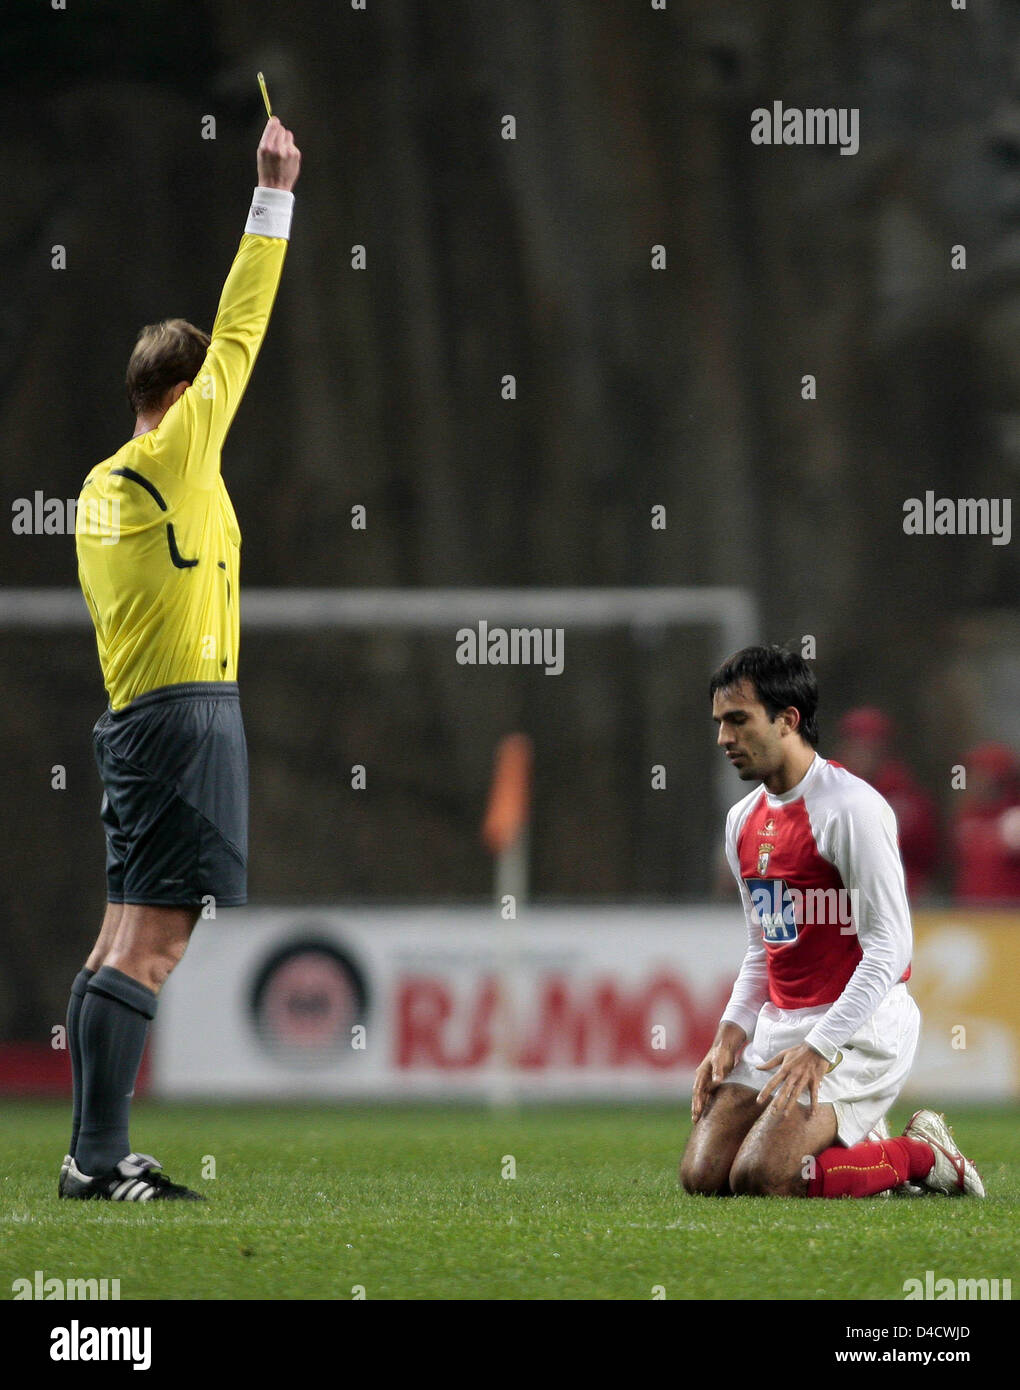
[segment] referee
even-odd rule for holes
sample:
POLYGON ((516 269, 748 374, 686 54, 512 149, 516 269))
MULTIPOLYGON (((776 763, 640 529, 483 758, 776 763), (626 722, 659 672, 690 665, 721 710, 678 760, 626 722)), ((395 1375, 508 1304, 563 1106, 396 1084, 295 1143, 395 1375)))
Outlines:
POLYGON ((78 502, 76 540, 80 584, 94 624, 109 707, 93 728, 94 750, 104 786, 101 814, 106 836, 107 906, 98 941, 72 985, 67 1022, 73 1077, 73 1132, 58 1184, 62 1198, 137 1201, 202 1198, 165 1178, 155 1158, 130 1150, 129 1105, 158 991, 183 955, 201 909, 246 903, 248 768, 237 681, 240 531, 221 473, 221 449, 248 382, 266 331, 286 255, 300 155, 289 131, 274 116, 266 126, 257 151, 258 182, 240 246, 225 284, 211 338, 181 318, 142 329, 127 367, 127 391, 136 422, 133 438, 88 474, 78 502), (119 519, 115 536, 89 521, 113 515, 119 519))

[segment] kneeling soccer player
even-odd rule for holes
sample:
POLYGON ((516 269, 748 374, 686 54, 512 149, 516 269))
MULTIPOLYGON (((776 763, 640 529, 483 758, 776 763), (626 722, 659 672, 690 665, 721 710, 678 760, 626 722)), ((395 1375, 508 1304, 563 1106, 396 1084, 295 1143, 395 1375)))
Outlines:
POLYGON ((930 1110, 917 1111, 900 1137, 890 1138, 884 1118, 908 1076, 917 1045, 920 1012, 907 990, 912 945, 911 924, 893 810, 872 786, 816 753, 818 686, 806 661, 777 647, 750 647, 729 658, 711 677, 710 691, 719 744, 742 780, 761 783, 730 810, 726 825, 726 853, 743 901, 749 934, 749 946, 711 1048, 697 1070, 692 1099, 693 1128, 681 1163, 681 1180, 688 1193, 820 1197, 877 1196, 895 1189, 984 1196, 979 1172, 958 1148, 944 1119, 930 1110))
POLYGON ((159 989, 183 955, 203 902, 223 907, 245 903, 247 894, 248 765, 237 683, 240 532, 221 472, 221 449, 263 341, 286 255, 300 154, 290 134, 275 117, 265 127, 257 155, 258 183, 240 245, 225 284, 211 338, 181 319, 143 329, 128 364, 127 385, 136 420, 133 438, 87 476, 79 500, 75 528, 80 582, 93 621, 110 706, 93 729, 94 748, 105 790, 101 813, 106 835, 107 906, 98 942, 72 986, 67 1022, 74 1091, 71 1144, 58 1181, 60 1197, 138 1202, 199 1197, 167 1179, 154 1157, 130 1151, 129 1109, 149 1022, 155 1015, 159 989))

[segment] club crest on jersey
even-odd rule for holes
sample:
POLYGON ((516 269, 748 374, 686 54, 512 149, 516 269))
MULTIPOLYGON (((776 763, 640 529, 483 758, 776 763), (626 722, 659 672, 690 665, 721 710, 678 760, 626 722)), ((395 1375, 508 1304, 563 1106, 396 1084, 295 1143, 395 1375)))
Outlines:
POLYGON ((768 944, 780 945, 797 941, 798 930, 793 900, 783 879, 752 878, 745 880, 757 921, 761 928, 763 940, 768 944))
POLYGON ((774 844, 766 842, 760 845, 758 850, 757 869, 758 874, 763 877, 767 874, 768 870, 769 857, 775 848, 774 844))

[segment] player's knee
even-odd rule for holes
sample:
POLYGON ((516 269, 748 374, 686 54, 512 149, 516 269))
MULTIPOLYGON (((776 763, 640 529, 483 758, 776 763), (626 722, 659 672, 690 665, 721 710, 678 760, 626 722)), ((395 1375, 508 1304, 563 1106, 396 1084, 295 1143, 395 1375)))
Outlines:
POLYGON ((753 1156, 741 1157, 739 1154, 729 1172, 729 1185, 734 1195, 747 1196, 791 1196, 799 1194, 796 1181, 787 1170, 765 1156, 753 1156))
POLYGON ((158 991, 182 959, 188 944, 187 937, 164 940, 150 954, 147 961, 148 970, 151 980, 150 988, 158 991))
POLYGON ((685 1154, 681 1162, 679 1175, 681 1184, 688 1194, 711 1196, 718 1195, 725 1187, 725 1174, 718 1171, 718 1166, 700 1160, 696 1157, 685 1154))
POLYGON ((756 1157, 738 1155, 730 1170, 729 1177, 729 1185, 734 1194, 740 1196, 761 1196, 774 1195, 775 1177, 768 1162, 756 1157))
POLYGON ((708 1197, 721 1195, 724 1190, 710 1174, 689 1174, 681 1172, 681 1181, 685 1191, 690 1195, 704 1196, 708 1197))
POLYGON ((187 944, 187 940, 164 940, 157 945, 147 944, 135 944, 126 950, 116 950, 107 957, 106 963, 138 980, 151 990, 157 993, 183 957, 187 944))
POLYGON ((737 1196, 758 1195, 753 1189, 754 1169, 752 1165, 738 1157, 734 1162, 729 1173, 729 1184, 732 1192, 737 1196))

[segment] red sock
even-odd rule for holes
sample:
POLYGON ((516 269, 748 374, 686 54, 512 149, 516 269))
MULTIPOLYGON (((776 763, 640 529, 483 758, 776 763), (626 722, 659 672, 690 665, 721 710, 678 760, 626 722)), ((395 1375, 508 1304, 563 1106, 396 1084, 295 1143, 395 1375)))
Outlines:
POLYGON ((927 1175, 934 1163, 934 1155, 929 1144, 905 1136, 879 1141, 864 1141, 851 1147, 833 1146, 815 1157, 815 1176, 809 1180, 808 1197, 862 1197, 874 1195, 909 1180, 917 1180, 927 1175))

